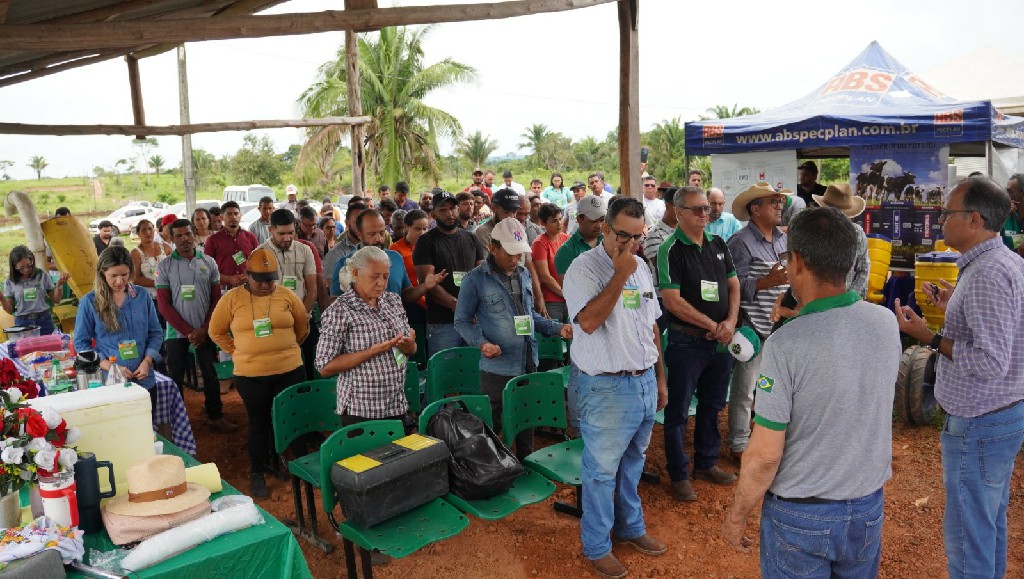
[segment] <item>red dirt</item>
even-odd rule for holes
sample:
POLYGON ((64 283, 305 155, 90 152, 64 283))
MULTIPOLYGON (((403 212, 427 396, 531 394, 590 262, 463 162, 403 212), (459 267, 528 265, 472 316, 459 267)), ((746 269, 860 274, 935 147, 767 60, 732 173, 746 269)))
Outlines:
MULTIPOLYGON (((376 578, 426 579, 442 577, 489 578, 569 578, 593 576, 580 552, 578 520, 552 511, 553 498, 525 508, 502 520, 491 522, 470 517, 470 524, 461 534, 373 570, 376 578)), ((722 577, 754 578, 759 576, 756 516, 752 519, 748 534, 756 540, 750 555, 735 553, 720 539, 719 528, 725 510, 731 501, 734 487, 722 488, 703 482, 694 483, 700 500, 686 505, 669 498, 660 425, 656 425, 648 455, 648 469, 662 475, 663 481, 659 486, 642 483, 640 489, 649 531, 670 546, 667 555, 647 558, 626 546, 615 546, 615 553, 630 570, 630 577, 722 577)), ((885 487, 885 520, 880 577, 940 577, 946 575, 942 538, 943 492, 938 428, 928 427, 910 428, 899 424, 894 425, 893 478, 885 487), (928 499, 921 507, 914 504, 921 499, 928 499)), ((198 444, 198 460, 217 463, 223 478, 246 493, 249 483, 244 427, 246 420, 244 408, 235 390, 224 396, 225 414, 243 427, 236 435, 216 434, 207 428, 201 414, 203 394, 186 390, 186 402, 198 444)), ((1009 557, 1007 577, 1024 576, 1024 549, 1019 548, 1024 531, 1024 477, 1016 471, 1012 482, 1009 515, 1009 557)), ((325 515, 319 513, 320 532, 337 547, 329 556, 299 538, 309 569, 317 579, 334 579, 346 576, 341 540, 329 529, 325 515)), ((272 497, 258 504, 280 519, 294 517, 290 483, 267 477, 272 497)), ((554 496, 571 501, 571 490, 562 486, 554 496)), ((719 463, 728 470, 736 470, 726 459, 719 463)))

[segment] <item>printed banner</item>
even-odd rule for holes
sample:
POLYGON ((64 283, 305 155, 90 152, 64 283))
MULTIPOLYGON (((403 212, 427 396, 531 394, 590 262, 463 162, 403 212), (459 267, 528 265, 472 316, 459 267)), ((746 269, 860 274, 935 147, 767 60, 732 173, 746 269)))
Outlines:
POLYGON ((712 170, 712 186, 722 190, 726 199, 726 211, 731 212, 732 201, 742 192, 755 183, 761 181, 769 182, 775 189, 789 189, 795 192, 797 184, 797 165, 796 152, 791 150, 766 152, 711 155, 712 170))

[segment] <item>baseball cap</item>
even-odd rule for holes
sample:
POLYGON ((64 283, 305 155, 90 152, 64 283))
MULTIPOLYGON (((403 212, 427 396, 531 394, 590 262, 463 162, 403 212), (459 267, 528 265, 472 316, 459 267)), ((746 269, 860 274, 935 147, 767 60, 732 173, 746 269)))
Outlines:
POLYGON ((519 255, 531 251, 523 225, 514 217, 507 217, 498 223, 493 230, 491 236, 493 240, 500 242, 502 248, 511 255, 519 255))
POLYGON ((160 227, 163 227, 176 221, 177 219, 176 215, 172 214, 164 215, 160 221, 160 227))
POLYGON ((482 175, 483 173, 482 169, 478 167, 472 171, 472 175, 482 175))
POLYGON ((737 329, 734 333, 731 342, 726 346, 718 345, 719 352, 724 349, 737 360, 741 362, 746 362, 758 355, 761 349, 761 340, 753 329, 747 326, 744 326, 737 329))
POLYGON ((442 189, 437 191, 436 189, 430 193, 432 193, 433 208, 440 208, 445 203, 449 201, 454 204, 458 203, 456 197, 451 193, 442 189))
POLYGON ((494 193, 492 200, 494 204, 500 207, 505 211, 518 211, 521 206, 521 200, 518 193, 512 189, 504 188, 494 193))
POLYGON ((503 178, 510 178, 513 176, 511 171, 509 170, 505 170, 503 173, 503 178))
POLYGON ((591 220, 597 220, 605 217, 607 212, 607 207, 606 202, 603 198, 592 195, 585 195, 578 203, 577 213, 586 217, 591 220))
POLYGON ((586 184, 583 183, 579 181, 575 181, 570 187, 570 190, 575 190, 582 189, 586 188, 586 184))
POLYGON ((252 251, 247 260, 247 272, 251 274, 257 274, 257 279, 278 279, 278 261, 274 253, 265 248, 261 247, 252 251))
POLYGON ((286 188, 286 194, 288 195, 297 194, 297 187, 293 184, 289 184, 286 188))
POLYGON ((815 174, 819 173, 818 172, 818 167, 814 162, 810 161, 806 161, 797 167, 798 170, 807 170, 815 174))

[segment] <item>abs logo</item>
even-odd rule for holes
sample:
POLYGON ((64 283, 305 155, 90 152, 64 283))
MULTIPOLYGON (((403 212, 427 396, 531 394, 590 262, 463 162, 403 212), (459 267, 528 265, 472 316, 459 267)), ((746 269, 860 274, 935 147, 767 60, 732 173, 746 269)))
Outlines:
POLYGON ((720 124, 705 124, 702 128, 702 133, 703 143, 705 147, 719 147, 724 146, 724 125, 720 124))
POLYGON ((844 72, 832 78, 823 88, 817 98, 828 97, 828 100, 844 101, 848 104, 873 105, 878 103, 883 95, 889 91, 893 83, 893 77, 890 73, 866 69, 857 69, 844 72))
POLYGON ((963 136, 964 110, 960 108, 941 112, 934 113, 934 132, 936 136, 947 137, 963 136))

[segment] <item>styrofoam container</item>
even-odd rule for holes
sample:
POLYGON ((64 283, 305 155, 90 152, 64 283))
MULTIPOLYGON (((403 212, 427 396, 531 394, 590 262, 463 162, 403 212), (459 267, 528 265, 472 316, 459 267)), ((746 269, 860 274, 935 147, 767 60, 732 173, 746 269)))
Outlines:
MULTIPOLYGON (((77 427, 81 432, 81 438, 73 444, 80 451, 93 452, 100 461, 110 461, 113 465, 118 495, 127 492, 126 469, 135 462, 154 455, 151 400, 147 390, 135 384, 127 386, 107 386, 71 392, 55 396, 32 399, 28 404, 37 409, 49 408, 57 412, 67 421, 68 425, 77 427)), ((101 478, 101 492, 109 491, 109 483, 101 478)))

